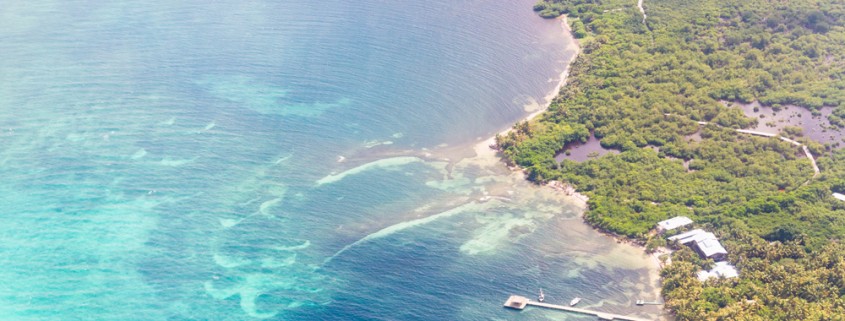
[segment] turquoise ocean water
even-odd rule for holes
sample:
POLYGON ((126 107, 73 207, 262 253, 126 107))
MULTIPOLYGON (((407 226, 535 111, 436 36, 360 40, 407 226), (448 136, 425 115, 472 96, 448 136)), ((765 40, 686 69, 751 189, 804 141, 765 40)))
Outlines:
POLYGON ((12 1, 0 7, 0 320, 558 320, 577 317, 542 310, 508 311, 500 307, 509 294, 534 295, 542 286, 549 301, 566 302, 577 294, 587 307, 650 316, 657 308, 631 308, 631 301, 654 292, 642 257, 636 250, 615 243, 581 224, 577 202, 552 190, 530 186, 485 151, 482 141, 529 114, 555 86, 572 51, 558 21, 540 19, 530 10, 533 0, 401 1, 230 1, 12 1))

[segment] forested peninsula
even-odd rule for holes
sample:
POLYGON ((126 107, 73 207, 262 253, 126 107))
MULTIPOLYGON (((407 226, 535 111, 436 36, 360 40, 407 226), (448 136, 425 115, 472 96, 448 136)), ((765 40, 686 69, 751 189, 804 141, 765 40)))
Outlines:
POLYGON ((574 35, 581 42, 582 52, 572 65, 569 80, 544 114, 530 121, 517 123, 511 132, 497 137, 497 145, 508 162, 526 169, 529 179, 538 183, 563 180, 590 198, 585 219, 597 228, 645 243, 649 249, 666 244, 662 238, 649 232, 658 221, 680 215, 691 217, 698 225, 718 234, 729 253, 729 260, 739 268, 740 278, 698 280, 695 272, 712 264, 684 247, 674 252, 662 275, 666 306, 681 320, 845 320, 845 248, 841 240, 845 234, 845 203, 832 195, 845 192, 845 153, 838 142, 821 143, 802 136, 801 128, 785 127, 780 134, 805 144, 817 160, 820 174, 815 176, 809 161, 794 144, 778 139, 738 134, 736 130, 760 123, 731 105, 756 101, 777 111, 790 105, 811 110, 816 115, 825 114, 831 127, 845 126, 845 3, 840 0, 775 1, 757 0, 645 0, 646 20, 634 0, 542 0, 533 8, 546 18, 567 15, 574 35), (593 136, 605 147, 620 151, 582 161, 554 159, 572 143, 585 142, 593 136))

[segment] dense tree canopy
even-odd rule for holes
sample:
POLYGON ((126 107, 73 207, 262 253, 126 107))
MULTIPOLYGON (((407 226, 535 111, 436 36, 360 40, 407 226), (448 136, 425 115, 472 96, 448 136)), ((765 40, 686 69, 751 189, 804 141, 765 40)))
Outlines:
MULTIPOLYGON (((543 0, 533 8, 546 18, 566 14, 584 50, 572 65, 571 78, 545 114, 531 122, 519 123, 512 132, 496 139, 506 159, 526 169, 530 179, 540 183, 552 180, 566 181, 590 197, 587 220, 597 227, 645 242, 656 221, 683 214, 719 234, 730 253, 729 258, 741 270, 740 279, 699 282, 693 273, 704 263, 688 250, 676 251, 671 265, 663 271, 666 304, 682 320, 835 320, 845 318, 845 247, 838 242, 845 234, 845 203, 832 197, 831 192, 845 192, 845 152, 803 139, 817 157, 822 174, 815 178, 809 162, 795 146, 781 140, 736 134, 735 128, 747 128, 758 120, 745 117, 740 109, 727 107, 724 101, 750 102, 756 100, 767 106, 796 105, 816 111, 825 106, 836 109, 829 118, 832 124, 845 126, 845 2, 834 0, 785 1, 771 0, 645 0, 646 23, 634 0, 543 0), (555 161, 554 157, 568 142, 585 141, 593 133, 605 146, 622 152, 582 162, 555 161)), ((797 128, 784 128, 783 136, 800 137, 797 128)))

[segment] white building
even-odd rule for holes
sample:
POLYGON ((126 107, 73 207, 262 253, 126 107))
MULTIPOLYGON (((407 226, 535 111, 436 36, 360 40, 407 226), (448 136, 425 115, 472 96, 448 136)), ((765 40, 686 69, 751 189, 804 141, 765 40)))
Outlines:
POLYGON ((678 241, 678 243, 685 245, 695 241, 700 234, 708 233, 703 230, 699 229, 696 229, 666 238, 671 241, 678 241))
POLYGON ((683 216, 679 216, 666 220, 657 223, 656 229, 658 233, 662 233, 682 227, 694 223, 690 218, 683 216))
POLYGON ((722 261, 726 260, 728 254, 725 248, 721 245, 719 241, 714 234, 708 232, 699 237, 693 245, 692 247, 701 257, 713 259, 715 261, 722 261))
POLYGON ((738 277, 738 272, 736 268, 727 262, 717 262, 711 270, 707 271, 699 271, 697 274, 699 280, 703 282, 710 278, 716 277, 717 278, 731 278, 738 277))
POLYGON ((703 258, 709 258, 715 261, 722 261, 727 259, 727 251, 720 243, 716 236, 710 232, 706 232, 700 229, 697 229, 670 237, 668 239, 690 247, 698 253, 703 258))

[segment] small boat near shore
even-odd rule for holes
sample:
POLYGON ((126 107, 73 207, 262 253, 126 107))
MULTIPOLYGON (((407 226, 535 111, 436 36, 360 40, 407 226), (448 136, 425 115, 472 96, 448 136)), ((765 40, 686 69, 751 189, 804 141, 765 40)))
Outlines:
POLYGON ((581 298, 579 297, 577 297, 571 300, 569 305, 571 306, 575 306, 577 304, 581 301, 581 298))
POLYGON ((540 289, 540 292, 538 297, 538 301, 540 302, 544 302, 545 297, 542 289, 540 289))

